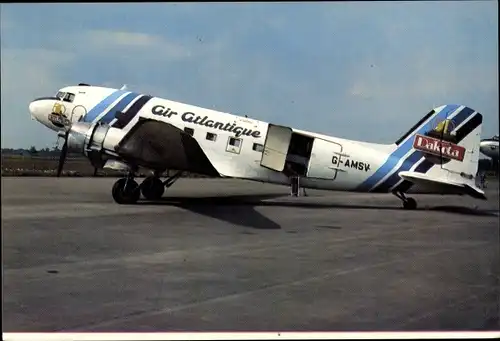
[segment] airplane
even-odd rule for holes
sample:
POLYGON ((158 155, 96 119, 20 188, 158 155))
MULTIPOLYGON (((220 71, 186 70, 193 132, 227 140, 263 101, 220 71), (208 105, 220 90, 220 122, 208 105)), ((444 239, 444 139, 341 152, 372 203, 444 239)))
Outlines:
POLYGON ((480 151, 485 155, 495 160, 499 160, 499 136, 495 136, 489 139, 484 139, 480 141, 480 151))
POLYGON ((485 193, 475 185, 475 175, 478 168, 482 114, 466 106, 454 104, 438 106, 427 113, 410 129, 392 144, 378 144, 324 135, 277 124, 269 123, 247 117, 204 108, 132 91, 80 83, 76 86, 68 86, 60 89, 55 96, 38 98, 28 105, 32 117, 64 138, 57 174, 61 175, 68 148, 81 150, 95 168, 122 170, 128 175, 116 181, 111 191, 114 201, 119 204, 135 204, 142 194, 146 200, 158 200, 183 172, 192 172, 214 177, 243 179, 289 186, 298 176, 302 188, 356 192, 391 193, 401 199, 404 209, 417 209, 416 200, 406 195, 412 193, 468 195, 475 198, 486 200, 485 193), (139 166, 153 171, 139 185, 135 179, 139 166), (162 174, 168 169, 179 171, 162 181, 162 174))

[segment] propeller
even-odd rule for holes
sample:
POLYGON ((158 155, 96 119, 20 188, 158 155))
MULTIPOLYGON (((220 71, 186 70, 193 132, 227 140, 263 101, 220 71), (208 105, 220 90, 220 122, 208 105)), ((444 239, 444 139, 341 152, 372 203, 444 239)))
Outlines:
POLYGON ((73 125, 71 120, 65 120, 64 127, 64 133, 63 135, 62 132, 57 133, 59 137, 63 137, 64 141, 63 146, 61 150, 58 166, 57 171, 57 177, 60 177, 61 174, 66 160, 68 149, 68 141, 69 135, 71 131, 72 125, 73 125))
MULTIPOLYGON (((92 128, 92 124, 88 122, 69 122, 65 125, 64 130, 59 132, 58 135, 59 138, 63 138, 64 142, 61 151, 57 171, 57 177, 61 176, 68 152, 69 149, 79 149, 84 147, 87 132, 92 128)), ((99 168, 94 165, 94 171, 93 176, 96 176, 99 168)))
POLYGON ((62 172, 63 168, 67 155, 68 147, 68 139, 70 131, 70 129, 66 129, 66 131, 64 135, 64 142, 60 155, 57 172, 57 177, 61 177, 60 176, 62 172))

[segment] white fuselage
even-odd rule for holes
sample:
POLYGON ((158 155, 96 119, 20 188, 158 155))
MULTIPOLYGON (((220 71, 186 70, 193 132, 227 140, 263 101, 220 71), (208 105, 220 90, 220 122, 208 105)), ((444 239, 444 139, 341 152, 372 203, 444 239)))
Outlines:
MULTIPOLYGON (((269 124, 265 122, 246 117, 242 117, 159 98, 154 98, 141 109, 139 116, 168 123, 182 130, 190 127, 193 131, 193 135, 209 159, 221 176, 247 179, 280 184, 289 184, 289 178, 283 173, 260 166, 262 155, 262 148, 265 142, 269 124), (239 146, 233 146, 229 145, 230 138, 241 138, 239 146), (214 140, 207 139, 207 132, 216 135, 214 140), (236 132, 229 130, 232 126, 236 126, 236 132), (241 130, 243 135, 237 134, 241 130)), ((303 186, 314 188, 353 190, 365 178, 371 175, 379 167, 391 146, 384 146, 358 143, 354 141, 331 137, 300 130, 291 130, 324 141, 333 143, 335 147, 340 146, 338 152, 348 155, 340 158, 345 160, 349 159, 357 162, 359 168, 347 166, 338 167, 345 171, 339 171, 327 168, 320 164, 309 164, 309 171, 319 172, 316 178, 302 177, 301 182, 303 186), (363 166, 359 165, 363 161, 363 166), (330 180, 335 177, 334 181, 330 180)), ((331 166, 334 154, 329 150, 323 150, 324 154, 315 157, 326 159, 331 166)), ((131 121, 130 127, 134 125, 131 121)))
MULTIPOLYGON (((284 172, 283 164, 286 160, 304 164, 304 170, 301 176, 301 185, 305 187, 332 190, 389 192, 402 183, 403 179, 398 176, 399 171, 413 171, 427 162, 412 146, 417 130, 407 134, 398 144, 375 144, 328 136, 297 129, 275 125, 255 119, 203 108, 170 100, 133 93, 129 91, 91 86, 75 86, 59 89, 58 98, 36 100, 30 104, 30 111, 33 117, 51 129, 58 131, 62 130, 61 126, 56 126, 47 118, 56 106, 72 123, 79 121, 100 122, 112 125, 116 123, 115 112, 133 113, 121 128, 126 133, 142 118, 166 123, 190 134, 197 142, 214 168, 220 176, 252 180, 280 184, 290 184, 289 173, 284 172), (287 151, 291 143, 309 150, 306 157, 287 151)), ((423 172, 435 177, 443 171, 441 165, 427 165, 423 172)), ((455 106, 450 117, 457 115, 464 107, 455 106)), ((421 125, 431 124, 431 117, 421 125)), ((412 186, 411 191, 418 191, 418 186, 412 186)), ((448 106, 443 106, 437 110, 445 110, 448 106)))

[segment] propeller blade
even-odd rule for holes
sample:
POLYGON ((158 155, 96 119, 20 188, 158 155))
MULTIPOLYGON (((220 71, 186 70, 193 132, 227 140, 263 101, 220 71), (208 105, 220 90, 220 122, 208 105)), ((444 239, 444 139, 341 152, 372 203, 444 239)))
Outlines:
POLYGON ((67 153, 68 147, 68 142, 69 130, 65 135, 64 139, 64 143, 62 148, 60 156, 59 161, 57 172, 57 177, 61 177, 60 176, 62 172, 63 168, 67 153))

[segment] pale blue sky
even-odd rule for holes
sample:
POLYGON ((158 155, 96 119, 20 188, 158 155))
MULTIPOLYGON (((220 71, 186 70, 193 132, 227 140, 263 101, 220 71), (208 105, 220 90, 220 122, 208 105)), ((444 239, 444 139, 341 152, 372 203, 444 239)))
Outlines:
POLYGON ((498 134, 498 4, 493 1, 404 2, 260 3, 117 4, 1 4, 1 81, 2 147, 52 146, 56 139, 54 132, 31 120, 27 108, 31 99, 54 94, 61 87, 81 82, 119 87, 126 82, 130 89, 192 104, 250 116, 267 121, 347 138, 392 143, 434 106, 454 103, 468 105, 484 114, 483 138, 498 134))

